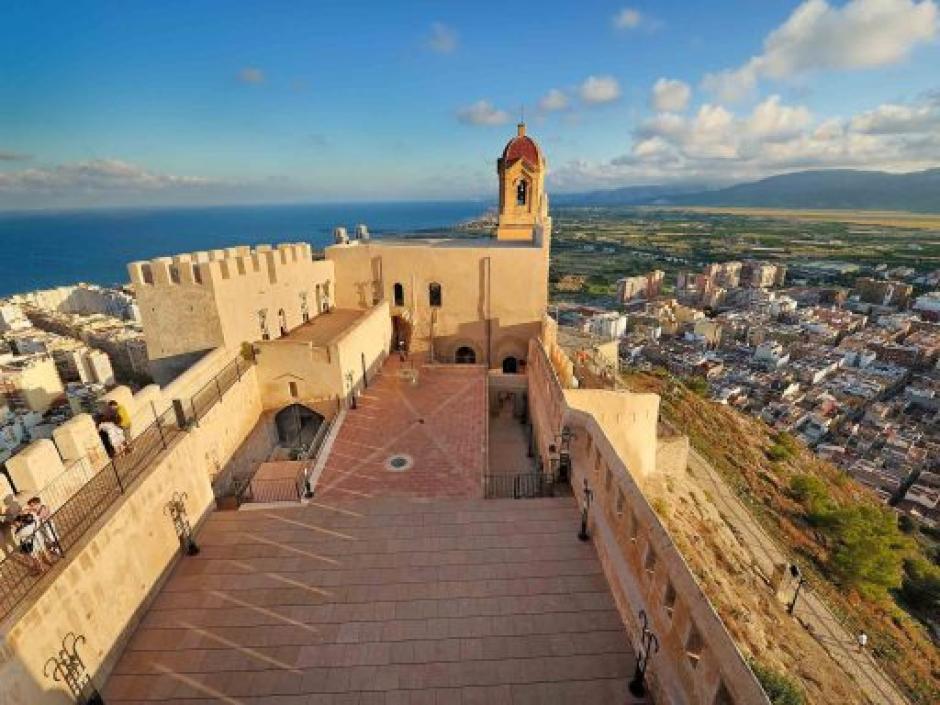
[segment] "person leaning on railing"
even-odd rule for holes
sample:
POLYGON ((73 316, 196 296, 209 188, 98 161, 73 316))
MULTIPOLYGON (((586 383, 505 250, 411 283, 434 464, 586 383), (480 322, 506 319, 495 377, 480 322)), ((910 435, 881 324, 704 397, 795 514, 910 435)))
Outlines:
POLYGON ((39 523, 34 515, 27 511, 20 514, 13 521, 13 534, 21 554, 25 557, 34 575, 42 574, 44 568, 52 565, 52 561, 46 548, 43 534, 40 530, 39 523))
POLYGON ((48 507, 44 504, 38 496, 34 496, 27 501, 27 511, 35 517, 38 524, 38 531, 41 533, 44 547, 51 553, 61 555, 61 548, 55 526, 51 519, 51 513, 48 507))
POLYGON ((127 451, 129 451, 131 446, 131 418, 129 413, 125 406, 113 399, 108 402, 109 410, 112 416, 112 421, 122 430, 127 451))

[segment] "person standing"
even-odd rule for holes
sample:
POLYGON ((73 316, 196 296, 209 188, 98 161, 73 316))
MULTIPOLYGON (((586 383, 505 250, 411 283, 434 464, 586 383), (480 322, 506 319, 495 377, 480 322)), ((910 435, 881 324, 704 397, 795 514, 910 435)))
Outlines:
POLYGON ((61 555, 61 549, 55 527, 51 519, 51 513, 47 505, 43 504, 41 500, 37 495, 28 500, 27 505, 27 511, 35 517, 38 525, 38 532, 42 535, 44 548, 51 553, 61 555))
POLYGON ((53 564, 44 546, 42 534, 38 531, 39 527, 34 515, 28 512, 24 512, 15 518, 14 525, 14 536, 20 551, 25 557, 34 575, 42 574, 45 566, 53 564))
POLYGON ((126 437, 123 430, 114 422, 107 420, 99 423, 98 428, 99 434, 106 451, 111 459, 123 455, 126 449, 126 437))
POLYGON ((129 450, 131 437, 130 433, 131 425, 131 417, 125 406, 114 400, 110 400, 108 404, 112 417, 112 421, 123 431, 125 445, 129 450))
POLYGON ((863 631, 858 634, 857 639, 858 649, 859 653, 865 652, 864 651, 868 641, 868 635, 863 631))

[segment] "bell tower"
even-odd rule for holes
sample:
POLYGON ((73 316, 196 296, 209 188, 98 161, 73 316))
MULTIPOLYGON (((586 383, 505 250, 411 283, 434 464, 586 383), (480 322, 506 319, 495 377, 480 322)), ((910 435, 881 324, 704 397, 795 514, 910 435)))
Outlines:
POLYGON ((544 157, 536 142, 526 134, 525 123, 518 123, 517 135, 508 142, 501 157, 496 161, 499 180, 499 211, 496 238, 503 241, 523 241, 541 244, 547 242, 547 236, 550 231, 550 220, 548 216, 548 199, 544 189, 546 165, 544 157))

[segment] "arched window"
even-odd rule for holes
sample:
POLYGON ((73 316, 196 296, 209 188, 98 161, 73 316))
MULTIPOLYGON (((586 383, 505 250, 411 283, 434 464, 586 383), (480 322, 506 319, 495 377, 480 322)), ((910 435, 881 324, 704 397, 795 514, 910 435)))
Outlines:
POLYGON ((523 206, 527 204, 528 190, 528 182, 523 179, 518 182, 516 192, 517 205, 523 206))
POLYGON ((504 373, 515 374, 518 372, 518 362, 516 358, 511 356, 507 356, 502 362, 502 370, 504 373))
POLYGON ((393 287, 393 301, 395 306, 404 306, 404 289, 402 283, 395 283, 393 287))
POLYGON ((432 307, 442 307, 442 286, 438 283, 429 283, 429 305, 432 307))
POLYGON ((260 331, 262 340, 269 340, 270 336, 267 324, 267 309, 260 309, 257 313, 260 331))
POLYGON ((463 346, 457 349, 455 353, 455 363, 460 364, 475 364, 476 360, 475 352, 471 347, 463 346))

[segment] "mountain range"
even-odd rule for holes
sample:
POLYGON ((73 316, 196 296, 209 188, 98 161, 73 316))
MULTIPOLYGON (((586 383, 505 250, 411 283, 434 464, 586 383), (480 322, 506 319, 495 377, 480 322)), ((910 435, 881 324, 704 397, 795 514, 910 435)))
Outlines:
POLYGON ((917 172, 895 173, 843 169, 811 170, 784 174, 727 187, 710 189, 697 184, 636 186, 576 194, 561 194, 552 199, 556 205, 588 205, 603 206, 626 205, 667 205, 755 207, 809 209, 890 210, 935 213, 940 212, 940 167, 917 172))

